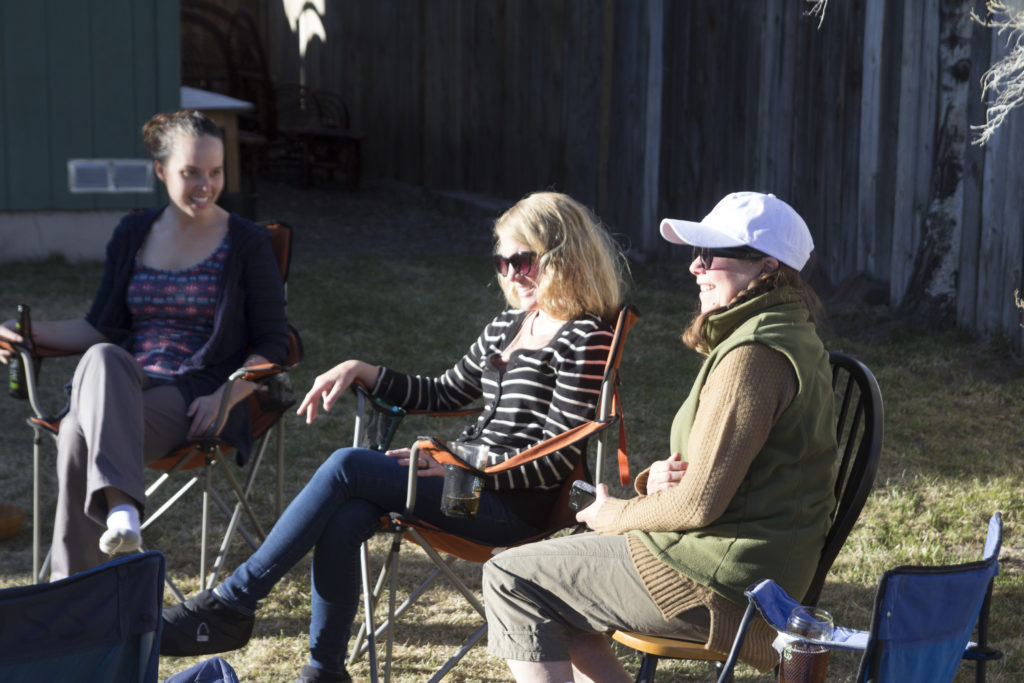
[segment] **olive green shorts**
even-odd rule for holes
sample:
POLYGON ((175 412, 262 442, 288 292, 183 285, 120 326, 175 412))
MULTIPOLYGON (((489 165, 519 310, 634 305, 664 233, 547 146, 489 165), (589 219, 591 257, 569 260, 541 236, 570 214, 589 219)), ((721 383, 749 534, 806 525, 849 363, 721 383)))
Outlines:
POLYGON ((488 621, 488 652, 497 657, 522 661, 563 661, 569 659, 569 642, 575 634, 604 633, 616 629, 655 635, 664 635, 706 641, 709 630, 709 612, 704 606, 689 610, 667 621, 648 593, 630 557, 626 536, 589 533, 557 538, 504 551, 486 563, 483 572, 483 590, 488 621))

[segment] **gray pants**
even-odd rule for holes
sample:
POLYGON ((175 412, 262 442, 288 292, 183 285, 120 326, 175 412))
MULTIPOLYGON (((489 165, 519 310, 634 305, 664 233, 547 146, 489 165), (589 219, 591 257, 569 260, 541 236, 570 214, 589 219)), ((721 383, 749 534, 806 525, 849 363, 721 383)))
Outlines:
POLYGON ((670 620, 665 619, 645 588, 629 555, 626 537, 584 534, 557 538, 504 551, 486 563, 483 572, 483 591, 488 624, 488 652, 500 658, 521 661, 563 661, 569 659, 569 641, 574 634, 604 633, 614 629, 657 635, 667 635, 705 641, 709 632, 709 612, 704 606, 689 610, 670 620))
POLYGON ((187 407, 178 389, 168 384, 154 386, 130 353, 113 344, 96 344, 86 351, 76 368, 68 412, 60 424, 57 449, 58 496, 52 544, 51 581, 98 565, 108 559, 99 549, 98 541, 106 526, 107 505, 104 488, 118 488, 135 500, 141 512, 145 503, 144 463, 157 460, 185 441, 190 422, 185 413, 187 407))

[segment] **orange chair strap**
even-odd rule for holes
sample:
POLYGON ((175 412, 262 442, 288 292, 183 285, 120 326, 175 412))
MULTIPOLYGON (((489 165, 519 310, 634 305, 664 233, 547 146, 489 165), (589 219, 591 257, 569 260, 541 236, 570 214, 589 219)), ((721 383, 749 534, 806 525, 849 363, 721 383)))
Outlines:
POLYGON ((270 375, 279 374, 287 369, 283 366, 272 363, 262 363, 245 366, 245 374, 240 378, 249 381, 255 381, 270 375))
MULTIPOLYGON (((436 551, 452 555, 464 560, 479 563, 484 563, 495 555, 495 547, 468 540, 440 530, 420 526, 424 522, 417 522, 416 527, 422 536, 436 551)), ((415 538, 407 532, 404 537, 409 541, 416 542, 415 538)), ((414 526, 411 524, 403 523, 404 526, 414 526)))
MULTIPOLYGON (((562 449, 575 442, 589 437, 603 430, 615 422, 619 422, 618 457, 620 481, 624 486, 631 484, 627 455, 625 427, 621 416, 613 416, 608 422, 592 421, 575 427, 518 453, 514 456, 498 464, 486 467, 483 472, 490 475, 513 469, 562 449)), ((433 441, 424 439, 418 442, 419 449, 426 452, 438 463, 454 465, 468 469, 473 469, 448 449, 438 447, 433 441)))
POLYGON ((50 418, 48 419, 36 417, 30 417, 29 420, 32 424, 36 425, 52 434, 56 435, 59 432, 60 418, 50 418))
POLYGON ((619 430, 617 454, 619 469, 620 484, 624 486, 629 486, 632 482, 631 476, 629 470, 627 440, 625 425, 625 417, 621 409, 621 405, 619 401, 618 386, 614 388, 614 402, 618 409, 617 412, 619 424, 619 430))
POLYGON ((619 434, 617 454, 620 482, 624 486, 631 485, 631 476, 629 472, 627 442, 625 427, 625 420, 621 404, 617 379, 626 337, 639 318, 639 314, 633 306, 626 305, 621 310, 617 323, 612 345, 607 363, 610 371, 616 373, 614 381, 612 403, 610 414, 617 417, 619 421, 619 434))
MULTIPOLYGON (((595 420, 579 425, 524 450, 502 462, 485 468, 483 472, 489 475, 511 470, 562 449, 571 444, 602 431, 617 421, 619 425, 617 456, 620 482, 624 486, 630 485, 631 477, 628 464, 626 432, 621 407, 617 377, 625 337, 638 319, 638 315, 632 307, 626 305, 620 313, 606 363, 606 372, 611 373, 613 380, 612 403, 607 420, 595 420)), ((419 448, 429 454, 440 464, 450 464, 469 469, 473 469, 445 447, 439 447, 433 441, 424 439, 418 442, 419 448)), ((445 413, 449 415, 460 413, 445 413)))

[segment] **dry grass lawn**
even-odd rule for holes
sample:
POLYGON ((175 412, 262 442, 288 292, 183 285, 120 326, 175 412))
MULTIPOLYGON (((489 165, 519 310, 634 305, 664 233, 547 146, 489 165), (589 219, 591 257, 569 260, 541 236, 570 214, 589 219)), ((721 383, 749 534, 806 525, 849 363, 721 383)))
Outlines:
MULTIPOLYGON (((885 569, 902 563, 948 563, 979 558, 987 517, 998 509, 1004 514, 1005 534, 1001 575, 996 579, 991 638, 1007 657, 989 668, 989 681, 1024 681, 1022 552, 1024 547, 1017 533, 1022 505, 1024 436, 1022 367, 1002 349, 955 332, 932 334, 902 323, 887 309, 845 305, 834 307, 827 345, 860 358, 876 373, 885 399, 886 433, 881 469, 864 513, 834 567, 820 602, 846 624, 866 629, 877 577, 885 569)), ((487 257, 487 225, 484 218, 417 201, 417 211, 434 210, 437 225, 457 224, 463 235, 391 236, 373 253, 358 236, 374 232, 372 216, 355 225, 330 211, 308 218, 302 193, 289 191, 290 200, 274 207, 299 229, 290 288, 290 317, 303 334, 307 356, 292 378, 302 393, 316 373, 345 358, 359 358, 409 371, 438 373, 457 357, 502 304, 487 257)), ((693 304, 693 287, 681 261, 633 265, 633 299, 643 314, 626 351, 622 389, 634 471, 665 455, 669 422, 688 388, 699 359, 676 340, 693 304)), ((255 636, 245 649, 225 655, 245 682, 292 681, 306 658, 309 583, 308 558, 282 582, 260 610, 255 636)), ((424 681, 476 626, 475 616, 443 582, 397 629, 396 681, 424 681)), ((43 264, 5 264, 0 271, 0 318, 9 317, 19 301, 31 304, 38 319, 80 315, 86 309, 101 272, 97 264, 73 266, 53 259, 43 264)), ((310 428, 293 415, 286 416, 286 498, 293 497, 324 457, 351 440, 352 400, 310 428)), ((0 415, 0 499, 29 507, 31 437, 23 422, 28 407, 5 397, 0 415)), ((198 493, 185 498, 186 508, 147 535, 147 544, 166 553, 169 574, 189 592, 197 589, 198 493)), ((16 537, 0 543, 0 587, 30 582, 30 535, 28 523, 16 537)), ((477 646, 448 678, 462 681, 510 681, 506 667, 477 646)), ((714 680, 705 665, 665 662, 658 681, 714 680)), ((267 524, 273 524, 273 468, 263 467, 255 497, 257 510, 267 524)), ((72 361, 47 362, 44 373, 51 399, 72 371, 72 361)), ((403 554, 403 585, 427 566, 423 553, 410 545, 403 554)), ((44 445, 44 511, 54 506, 53 448, 44 445)), ((858 662, 852 655, 834 655, 831 680, 850 680, 858 662)), ((402 439, 427 431, 450 436, 456 425, 414 425, 404 426, 402 439)), ((164 658, 161 678, 188 667, 194 660, 164 658)), ((417 218, 401 218, 399 196, 386 216, 396 230, 417 218)), ((237 541, 227 561, 233 567, 247 555, 247 546, 237 541)), ((458 571, 476 586, 479 567, 464 565, 458 571)), ((365 657, 351 666, 357 680, 368 677, 365 657)), ((740 667, 738 680, 772 681, 740 667)), ((372 546, 374 560, 380 560, 385 540, 377 539, 372 546)), ((40 521, 46 538, 52 526, 48 511, 40 521)), ((622 659, 635 671, 636 658, 623 650, 622 659)), ((957 680, 968 680, 974 672, 964 665, 957 680)), ((380 189, 375 200, 388 204, 380 189)))

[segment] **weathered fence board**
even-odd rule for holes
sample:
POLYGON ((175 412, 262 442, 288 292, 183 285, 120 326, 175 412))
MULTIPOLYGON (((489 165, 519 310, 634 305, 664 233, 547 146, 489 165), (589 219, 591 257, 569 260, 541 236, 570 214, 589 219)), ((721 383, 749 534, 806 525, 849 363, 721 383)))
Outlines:
MULTIPOLYGON (((462 62, 462 43, 455 36, 462 32, 458 3, 451 0, 441 0, 441 10, 435 13, 448 21, 444 26, 436 24, 437 19, 425 16, 423 20, 424 41, 423 70, 423 97, 424 101, 422 127, 424 144, 423 153, 423 185, 436 187, 441 183, 452 183, 449 187, 468 187, 458 172, 457 158, 460 152, 461 108, 457 106, 459 95, 465 90, 461 70, 455 67, 462 62)), ((369 166, 373 160, 367 158, 365 163, 369 166)))
POLYGON ((564 68, 562 95, 562 119, 559 126, 565 131, 565 142, 561 155, 565 190, 588 206, 596 207, 598 196, 598 172, 600 156, 601 116, 592 114, 601 110, 604 29, 602 0, 581 0, 566 5, 566 36, 562 61, 564 68))
MULTIPOLYGON (((972 145, 967 149, 965 174, 968 179, 964 187, 964 213, 957 301, 957 320, 967 328, 976 328, 979 322, 977 297, 979 293, 978 286, 979 269, 986 268, 985 264, 979 262, 981 232, 983 228, 982 213, 986 194, 984 178, 988 149, 972 145)), ((972 38, 971 67, 970 82, 977 83, 993 57, 998 58, 993 51, 991 32, 977 30, 972 38)), ((985 120, 984 104, 980 97, 971 97, 968 101, 968 120, 973 122, 985 120)))
MULTIPOLYGON (((566 191, 595 207, 613 230, 627 234, 636 250, 666 253, 670 249, 657 238, 657 216, 701 217, 726 191, 743 188, 771 191, 791 202, 805 217, 815 237, 819 275, 833 285, 860 273, 888 284, 891 304, 902 302, 922 238, 922 223, 931 198, 938 80, 939 0, 831 2, 822 27, 794 0, 696 0, 689 2, 610 0, 455 0, 362 2, 343 0, 325 3, 326 41, 305 65, 287 54, 296 44, 274 9, 266 12, 274 64, 282 81, 295 80, 300 65, 309 84, 339 90, 350 102, 356 127, 365 131, 364 168, 367 176, 395 178, 436 188, 475 191, 514 200, 529 191, 548 187, 566 191)), ((1012 303, 993 305, 994 299, 1010 297, 1021 278, 1020 188, 1024 169, 1009 158, 1022 133, 1010 125, 986 150, 969 150, 965 176, 958 321, 981 332, 1005 329, 1019 352, 1024 342, 1012 303)), ((979 115, 977 77, 999 52, 973 51, 970 117, 979 115)), ((986 29, 976 25, 974 42, 984 44, 986 29)))

